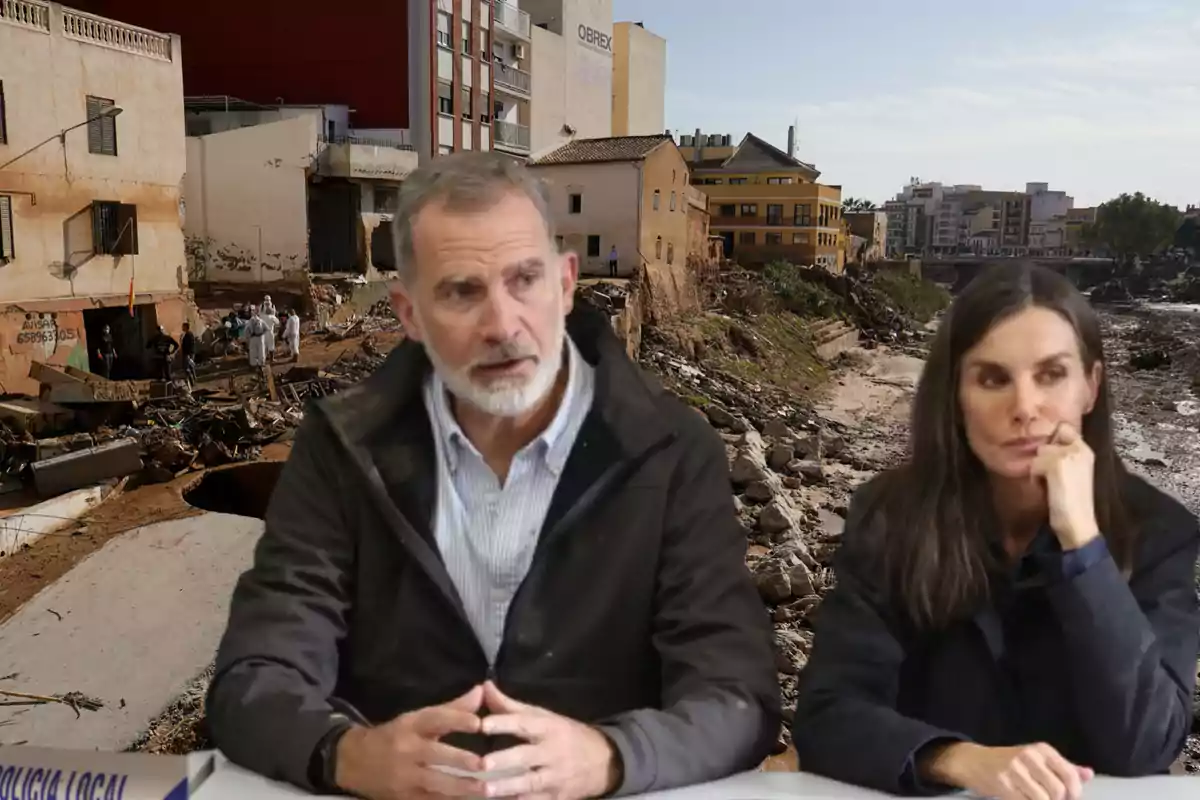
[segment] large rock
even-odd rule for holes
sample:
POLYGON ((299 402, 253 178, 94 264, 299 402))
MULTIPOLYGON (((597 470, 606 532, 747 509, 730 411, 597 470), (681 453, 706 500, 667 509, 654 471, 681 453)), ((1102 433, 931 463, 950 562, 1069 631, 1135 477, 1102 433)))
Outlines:
POLYGON ((734 485, 744 489, 748 500, 768 501, 758 514, 758 526, 761 531, 770 536, 778 537, 794 529, 798 530, 804 516, 793 500, 782 476, 771 470, 767 462, 767 446, 763 436, 756 431, 750 429, 742 435, 731 469, 731 475, 734 485))

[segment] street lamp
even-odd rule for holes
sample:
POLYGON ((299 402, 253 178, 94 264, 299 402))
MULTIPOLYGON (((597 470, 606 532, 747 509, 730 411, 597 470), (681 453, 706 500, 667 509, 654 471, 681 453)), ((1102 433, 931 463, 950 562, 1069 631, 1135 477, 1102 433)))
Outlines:
POLYGON ((123 112, 123 108, 116 106, 110 106, 103 109, 94 116, 72 126, 68 127, 38 143, 11 159, 0 165, 0 171, 23 157, 57 138, 65 148, 66 134, 71 131, 85 126, 94 121, 109 118, 114 118, 123 112))

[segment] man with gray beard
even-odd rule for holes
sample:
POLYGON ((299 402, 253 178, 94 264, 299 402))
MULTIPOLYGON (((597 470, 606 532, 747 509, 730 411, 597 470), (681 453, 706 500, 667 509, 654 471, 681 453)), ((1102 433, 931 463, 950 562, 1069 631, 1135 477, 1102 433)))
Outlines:
POLYGON ((497 153, 462 153, 435 159, 406 179, 395 231, 400 278, 392 288, 392 303, 409 337, 371 378, 311 408, 274 492, 253 566, 238 582, 206 709, 216 743, 235 763, 312 790, 371 798, 462 797, 578 798, 652 791, 710 780, 756 766, 776 743, 781 716, 770 623, 744 566, 745 539, 735 516, 723 442, 705 421, 632 363, 602 313, 573 306, 579 257, 557 250, 545 196, 523 167, 497 153))

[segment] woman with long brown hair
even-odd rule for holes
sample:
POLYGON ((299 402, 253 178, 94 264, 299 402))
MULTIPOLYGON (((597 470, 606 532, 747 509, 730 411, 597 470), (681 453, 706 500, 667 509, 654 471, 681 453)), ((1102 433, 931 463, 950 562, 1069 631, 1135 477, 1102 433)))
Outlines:
POLYGON ((1099 322, 1088 302, 1063 276, 1041 267, 996 267, 974 280, 955 301, 936 335, 914 399, 909 460, 857 490, 835 564, 838 583, 819 609, 813 652, 801 678, 793 732, 801 769, 893 793, 932 794, 960 788, 1004 800, 1076 799, 1094 773, 1129 776, 1166 772, 1182 750, 1191 725, 1200 631, 1195 572, 1200 524, 1182 505, 1127 471, 1114 448, 1109 392, 1099 322))

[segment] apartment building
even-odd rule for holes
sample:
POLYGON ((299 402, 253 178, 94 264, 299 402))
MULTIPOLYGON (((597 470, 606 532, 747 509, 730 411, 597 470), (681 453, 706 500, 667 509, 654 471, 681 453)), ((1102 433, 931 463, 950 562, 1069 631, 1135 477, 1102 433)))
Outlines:
POLYGON ((610 254, 616 249, 619 277, 632 276, 641 266, 685 264, 690 249, 698 249, 695 213, 689 214, 689 200, 699 194, 691 185, 688 167, 670 135, 657 135, 574 140, 530 162, 530 166, 547 185, 559 247, 579 254, 582 274, 608 274, 610 254))
POLYGON ((817 183, 820 173, 816 167, 795 158, 795 132, 789 128, 787 152, 749 132, 736 146, 729 135, 703 135, 698 129, 693 136, 680 136, 680 151, 691 170, 692 182, 708 194, 711 234, 723 238, 725 254, 747 266, 781 260, 839 271, 844 267, 844 232, 842 224, 842 187, 817 183))
POLYGON ((86 370, 96 366, 96 345, 104 325, 111 326, 117 350, 116 378, 148 376, 146 342, 160 324, 177 334, 190 309, 182 230, 180 186, 185 168, 182 79, 179 38, 39 0, 5 0, 0 3, 0 309, 0 392, 37 394, 38 382, 28 377, 34 360, 86 370))
POLYGON ((893 257, 915 254, 950 256, 961 254, 1007 256, 1023 256, 1031 253, 1031 232, 1039 246, 1051 240, 1047 232, 1055 227, 1054 217, 1034 222, 1035 201, 1040 214, 1055 214, 1063 201, 1058 194, 1044 189, 1045 184, 1029 184, 1025 192, 985 190, 981 186, 967 184, 947 186, 940 183, 926 183, 915 179, 883 207, 888 218, 889 254, 893 257))
POLYGON ((643 23, 623 21, 615 24, 613 37, 614 51, 612 106, 612 136, 651 135, 661 133, 665 128, 666 40, 646 29, 643 23))

